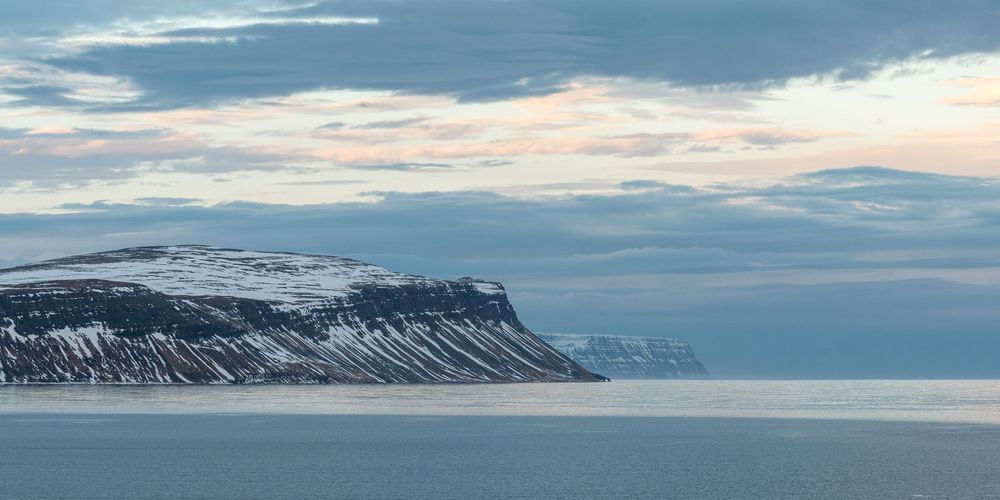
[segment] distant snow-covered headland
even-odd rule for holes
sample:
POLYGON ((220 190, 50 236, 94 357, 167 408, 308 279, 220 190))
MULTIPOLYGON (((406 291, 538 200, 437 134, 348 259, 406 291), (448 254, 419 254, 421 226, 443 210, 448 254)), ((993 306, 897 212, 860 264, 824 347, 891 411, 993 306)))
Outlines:
POLYGON ((595 381, 603 379, 543 342, 520 323, 501 284, 466 278, 448 281, 398 273, 373 265, 340 257, 246 251, 203 246, 167 246, 134 248, 65 258, 0 270, 0 383, 353 383, 595 381))

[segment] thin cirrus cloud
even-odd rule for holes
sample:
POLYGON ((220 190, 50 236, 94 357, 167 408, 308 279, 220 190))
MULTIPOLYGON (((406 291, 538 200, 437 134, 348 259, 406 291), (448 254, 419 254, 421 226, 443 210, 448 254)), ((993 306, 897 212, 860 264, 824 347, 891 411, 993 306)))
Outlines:
MULTIPOLYGON (((166 108, 197 105, 234 99, 284 95, 320 88, 391 90, 420 94, 450 94, 462 100, 489 100, 551 93, 578 76, 603 76, 662 81, 684 86, 763 86, 810 75, 829 75, 843 79, 862 78, 890 63, 912 58, 929 59, 996 50, 1000 45, 1000 14, 990 0, 879 2, 772 1, 745 3, 709 1, 609 3, 556 0, 499 2, 483 0, 474 2, 324 2, 300 8, 289 7, 272 12, 261 11, 246 22, 221 25, 190 18, 188 27, 148 25, 145 35, 160 37, 155 44, 116 43, 115 39, 84 46, 76 53, 35 58, 37 62, 62 70, 118 78, 131 82, 143 91, 130 105, 166 108), (184 37, 218 38, 224 42, 193 43, 184 37), (322 19, 371 20, 364 22, 320 23, 322 19)), ((63 105, 57 94, 37 89, 23 97, 47 105, 63 105)))

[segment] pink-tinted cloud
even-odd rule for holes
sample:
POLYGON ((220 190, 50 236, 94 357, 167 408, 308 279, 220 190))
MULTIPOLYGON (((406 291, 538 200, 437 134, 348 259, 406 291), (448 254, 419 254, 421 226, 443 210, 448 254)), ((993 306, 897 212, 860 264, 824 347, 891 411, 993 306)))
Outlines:
POLYGON ((960 95, 943 98, 942 102, 953 105, 983 107, 991 107, 1000 106, 1000 77, 967 77, 949 81, 948 83, 954 86, 969 89, 966 93, 960 95))
POLYGON ((614 100, 609 94, 615 89, 607 85, 597 84, 588 85, 580 83, 572 83, 563 87, 563 91, 542 96, 527 97, 514 100, 517 105, 533 113, 544 113, 561 109, 576 109, 582 106, 601 104, 606 104, 614 100))

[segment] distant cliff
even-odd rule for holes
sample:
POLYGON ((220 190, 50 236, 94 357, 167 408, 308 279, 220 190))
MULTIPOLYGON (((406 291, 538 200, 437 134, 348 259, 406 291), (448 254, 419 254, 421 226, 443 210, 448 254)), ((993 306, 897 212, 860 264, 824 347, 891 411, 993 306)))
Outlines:
POLYGON ((546 333, 537 335, 543 340, 553 347, 576 361, 589 370, 611 378, 634 379, 693 378, 708 376, 708 372, 696 358, 689 345, 685 342, 669 338, 563 334, 546 333))
POLYGON ((501 284, 468 279, 448 281, 401 274, 358 261, 339 257, 257 252, 199 246, 134 248, 65 258, 0 271, 0 383, 345 383, 594 381, 597 377, 538 339, 519 322, 501 284))

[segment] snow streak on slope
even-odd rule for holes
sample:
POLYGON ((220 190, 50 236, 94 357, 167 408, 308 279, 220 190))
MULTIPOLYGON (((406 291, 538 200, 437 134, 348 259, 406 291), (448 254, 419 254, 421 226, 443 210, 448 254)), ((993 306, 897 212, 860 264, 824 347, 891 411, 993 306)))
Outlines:
POLYGON ((404 275, 364 263, 335 257, 261 253, 208 247, 147 247, 67 258, 0 271, 0 382, 103 383, 250 383, 563 381, 596 380, 593 375, 537 338, 519 323, 501 285, 469 279, 448 281, 404 275))

